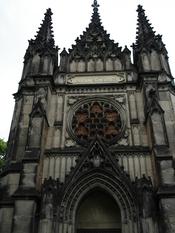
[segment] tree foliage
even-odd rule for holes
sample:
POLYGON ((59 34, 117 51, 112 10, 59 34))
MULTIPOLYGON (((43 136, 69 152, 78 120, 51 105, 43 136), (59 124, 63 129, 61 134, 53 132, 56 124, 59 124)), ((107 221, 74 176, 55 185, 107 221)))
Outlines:
POLYGON ((0 138, 0 168, 4 165, 5 161, 5 157, 7 146, 7 144, 4 140, 0 138))

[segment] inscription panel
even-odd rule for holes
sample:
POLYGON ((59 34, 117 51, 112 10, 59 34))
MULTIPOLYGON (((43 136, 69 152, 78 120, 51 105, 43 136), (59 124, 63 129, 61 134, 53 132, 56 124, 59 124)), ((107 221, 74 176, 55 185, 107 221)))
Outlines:
POLYGON ((67 84, 72 85, 91 84, 108 84, 113 83, 111 84, 118 83, 122 83, 126 82, 126 78, 123 72, 119 74, 115 75, 102 75, 94 76, 96 75, 82 76, 67 76, 67 80, 66 78, 67 84))

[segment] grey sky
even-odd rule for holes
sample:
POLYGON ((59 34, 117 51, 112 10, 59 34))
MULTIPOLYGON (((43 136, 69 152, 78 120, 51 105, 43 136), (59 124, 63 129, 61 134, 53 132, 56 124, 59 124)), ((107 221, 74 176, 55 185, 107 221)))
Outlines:
MULTIPOLYGON (((89 24, 92 12, 91 5, 93 0, 0 0, 0 84, 0 107, 1 111, 0 118, 0 137, 7 140, 11 122, 14 105, 12 94, 16 92, 21 76, 23 64, 23 57, 27 48, 29 39, 33 38, 44 16, 46 8, 51 7, 54 14, 53 17, 53 24, 56 44, 62 49, 63 47, 70 48, 75 39, 81 34, 89 24)), ((175 74, 175 48, 174 35, 175 13, 174 15, 175 4, 173 0, 98 0, 100 5, 100 11, 102 22, 107 32, 111 34, 111 38, 118 42, 120 46, 124 47, 126 45, 129 47, 135 40, 137 14, 136 9, 138 4, 142 4, 156 32, 163 35, 163 41, 166 45, 169 55, 172 74, 175 74)))

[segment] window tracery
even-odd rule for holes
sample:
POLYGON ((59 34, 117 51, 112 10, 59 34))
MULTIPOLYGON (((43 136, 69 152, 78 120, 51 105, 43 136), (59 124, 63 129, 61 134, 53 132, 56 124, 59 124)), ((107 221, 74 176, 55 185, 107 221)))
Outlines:
POLYGON ((98 137, 102 140, 108 144, 113 144, 111 143, 116 142, 119 137, 120 137, 123 130, 123 126, 120 111, 113 104, 106 101, 95 100, 93 101, 89 101, 81 104, 73 113, 72 122, 72 126, 71 124, 72 131, 75 136, 81 144, 86 144, 90 142, 97 137, 98 137))

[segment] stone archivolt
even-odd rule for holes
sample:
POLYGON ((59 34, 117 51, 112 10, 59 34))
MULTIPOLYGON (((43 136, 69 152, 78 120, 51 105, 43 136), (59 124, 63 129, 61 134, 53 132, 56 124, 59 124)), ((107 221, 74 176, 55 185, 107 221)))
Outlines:
POLYGON ((71 171, 67 177, 64 183, 60 183, 59 180, 55 181, 53 179, 45 180, 44 187, 43 200, 44 204, 46 202, 45 195, 52 196, 52 205, 57 213, 57 218, 59 218, 61 222, 68 221, 72 227, 75 216, 75 210, 82 197, 88 192, 93 189, 99 189, 104 190, 114 197, 115 200, 118 204, 121 210, 122 216, 122 221, 129 225, 129 220, 134 221, 130 224, 138 229, 138 221, 136 213, 137 211, 136 199, 136 195, 135 191, 132 187, 131 181, 129 177, 118 164, 117 160, 114 157, 107 149, 101 140, 97 138, 91 142, 89 146, 86 150, 77 160, 77 164, 71 171), (50 195, 47 193, 50 192, 50 195))

